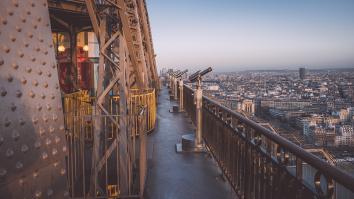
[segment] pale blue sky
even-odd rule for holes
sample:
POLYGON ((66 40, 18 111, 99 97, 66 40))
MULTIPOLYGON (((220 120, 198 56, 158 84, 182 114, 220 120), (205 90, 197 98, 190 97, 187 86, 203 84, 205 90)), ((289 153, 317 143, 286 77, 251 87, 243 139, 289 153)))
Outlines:
POLYGON ((173 68, 198 68, 206 66, 212 66, 218 71, 227 71, 247 69, 275 69, 279 68, 290 69, 304 66, 309 68, 348 67, 354 67, 354 0, 147 0, 149 14, 158 66, 160 69, 164 67, 173 68))

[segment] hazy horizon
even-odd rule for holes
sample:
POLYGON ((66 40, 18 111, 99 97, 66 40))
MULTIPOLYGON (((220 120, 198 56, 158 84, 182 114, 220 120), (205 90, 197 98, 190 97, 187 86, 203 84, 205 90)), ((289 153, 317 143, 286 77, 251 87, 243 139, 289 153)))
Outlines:
POLYGON ((273 69, 295 69, 299 67, 304 67, 312 69, 325 68, 347 68, 354 67, 354 1, 348 0, 335 1, 327 0, 305 0, 291 1, 271 0, 267 1, 257 0, 181 0, 177 1, 155 0, 148 0, 147 2, 158 68, 175 68, 179 69, 188 68, 199 68, 212 65, 216 71, 252 70, 273 69))

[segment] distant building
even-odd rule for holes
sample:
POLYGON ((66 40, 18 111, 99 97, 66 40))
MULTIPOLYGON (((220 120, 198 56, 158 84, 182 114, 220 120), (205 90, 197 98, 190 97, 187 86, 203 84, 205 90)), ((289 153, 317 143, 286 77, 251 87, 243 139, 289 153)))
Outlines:
POLYGON ((338 146, 344 146, 342 145, 348 146, 352 146, 354 145, 353 138, 354 134, 353 131, 353 127, 350 125, 342 125, 344 126, 340 127, 338 135, 336 135, 335 140, 335 144, 338 146))
POLYGON ((304 68, 299 68, 299 78, 302 80, 306 78, 306 69, 304 68))

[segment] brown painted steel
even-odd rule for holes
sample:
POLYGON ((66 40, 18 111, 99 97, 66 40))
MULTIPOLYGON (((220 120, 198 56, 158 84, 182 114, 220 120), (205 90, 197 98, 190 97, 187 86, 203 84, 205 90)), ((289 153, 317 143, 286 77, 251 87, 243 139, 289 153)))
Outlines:
POLYGON ((0 198, 45 198, 49 197, 62 198, 69 196, 66 179, 67 169, 65 160, 68 149, 66 145, 62 107, 56 63, 53 46, 47 0, 41 0, 32 1, 26 0, 1 0, 0 6, 0 113, 0 198))

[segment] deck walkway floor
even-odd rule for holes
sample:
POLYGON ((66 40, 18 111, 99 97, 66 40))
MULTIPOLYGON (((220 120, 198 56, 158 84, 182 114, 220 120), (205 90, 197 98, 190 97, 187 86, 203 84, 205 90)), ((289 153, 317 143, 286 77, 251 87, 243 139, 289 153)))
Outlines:
POLYGON ((186 113, 170 113, 169 110, 177 102, 169 100, 168 90, 165 86, 160 93, 157 118, 158 124, 154 132, 150 134, 148 139, 150 147, 148 151, 149 161, 148 174, 145 191, 145 198, 152 199, 211 199, 236 198, 227 181, 223 180, 221 172, 216 163, 208 154, 204 153, 197 154, 191 153, 176 153, 175 144, 181 141, 181 135, 188 133, 193 132, 194 127, 186 113))

